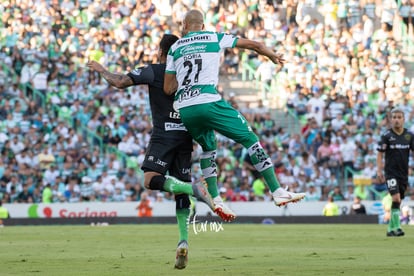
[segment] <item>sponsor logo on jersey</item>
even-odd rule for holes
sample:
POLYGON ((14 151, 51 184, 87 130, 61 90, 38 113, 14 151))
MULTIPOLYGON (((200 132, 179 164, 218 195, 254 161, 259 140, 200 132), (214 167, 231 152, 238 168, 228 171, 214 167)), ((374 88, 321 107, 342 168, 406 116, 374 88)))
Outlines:
POLYGON ((182 174, 185 175, 192 173, 191 172, 191 168, 183 168, 182 170, 182 174))
POLYGON ((178 98, 178 102, 180 102, 191 99, 192 98, 199 96, 201 94, 200 89, 195 89, 193 90, 185 90, 180 94, 178 98))
POLYGON ((207 45, 186 45, 188 46, 183 46, 179 51, 180 55, 185 56, 185 55, 189 55, 195 53, 206 52, 207 45))
POLYGON ((183 123, 178 124, 176 123, 165 123, 165 131, 177 131, 175 130, 185 131, 187 130, 183 124, 183 123))
POLYGON ((410 147, 410 145, 394 144, 396 145, 390 145, 390 149, 409 149, 410 147))
POLYGON ((160 160, 159 158, 155 163, 163 167, 166 167, 167 163, 167 162, 160 160))
POLYGON ((211 40, 211 36, 209 35, 196 35, 196 36, 185 38, 180 39, 177 43, 177 45, 178 45, 190 42, 199 41, 209 41, 211 40))
POLYGON ((170 112, 169 114, 169 118, 174 119, 180 119, 180 114, 177 112, 170 112))
POLYGON ((142 70, 141 68, 137 68, 135 69, 131 72, 134 76, 135 75, 139 76, 141 74, 142 70))

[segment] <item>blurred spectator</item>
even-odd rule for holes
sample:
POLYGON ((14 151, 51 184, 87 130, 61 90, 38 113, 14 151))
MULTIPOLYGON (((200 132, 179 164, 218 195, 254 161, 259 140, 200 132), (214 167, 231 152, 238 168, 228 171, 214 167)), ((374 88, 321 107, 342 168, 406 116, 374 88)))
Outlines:
POLYGON ((338 216, 339 214, 339 206, 334 202, 334 198, 330 196, 329 195, 327 202, 324 207, 322 213, 325 216, 338 216))
POLYGON ((87 176, 83 176, 81 179, 80 192, 80 197, 82 201, 95 201, 96 198, 94 189, 92 185, 92 180, 91 178, 87 176))
POLYGON ((331 142, 329 138, 328 139, 327 137, 323 139, 323 143, 317 149, 317 154, 316 158, 319 166, 323 165, 325 163, 329 163, 330 159, 333 154, 332 152, 332 148, 330 145, 331 142))
POLYGON ((49 168, 55 161, 55 157, 49 152, 49 148, 48 146, 44 146, 42 152, 37 155, 37 157, 40 169, 45 170, 49 168))
POLYGON ((17 201, 20 203, 33 203, 35 202, 33 198, 32 194, 29 190, 29 186, 26 184, 24 185, 23 186, 23 190, 19 193, 17 197, 17 201))
POLYGON ((383 210, 384 210, 383 223, 388 224, 391 218, 391 213, 392 197, 390 193, 387 193, 387 195, 383 197, 382 201, 381 199, 383 210))
POLYGON ((1 228, 4 224, 4 220, 8 218, 10 218, 10 216, 9 212, 2 204, 2 200, 0 200, 0 226, 1 228))
POLYGON ((300 158, 298 160, 298 164, 300 168, 300 170, 304 172, 307 177, 311 177, 314 173, 314 165, 315 165, 317 161, 315 157, 314 156, 309 154, 307 151, 303 151, 300 158))
POLYGON ((234 192, 233 196, 231 197, 231 201, 243 202, 247 202, 248 200, 248 198, 242 193, 240 189, 236 189, 234 192))
POLYGON ((350 208, 350 213, 348 214, 355 215, 366 214, 366 209, 364 205, 364 204, 361 203, 361 198, 357 196, 354 199, 354 201, 350 208))
POLYGON ((31 76, 30 81, 32 85, 33 89, 37 90, 42 93, 43 96, 46 97, 46 93, 48 88, 48 75, 49 75, 47 71, 47 63, 42 62, 38 71, 31 76))
MULTIPOLYGON (((115 191, 112 197, 112 201, 118 202, 125 201, 126 199, 125 194, 124 194, 122 189, 118 187, 114 189, 116 190, 115 191)), ((162 193, 158 193, 163 197, 164 195, 162 193)), ((158 196, 157 199, 158 203, 159 202, 158 200, 158 196)))
POLYGON ((51 184, 49 183, 47 183, 44 188, 42 192, 42 203, 52 203, 53 201, 53 193, 51 188, 51 184))
POLYGON ((20 84, 25 87, 27 87, 26 93, 30 96, 32 94, 32 90, 31 88, 27 86, 32 80, 35 75, 38 71, 39 68, 37 64, 36 64, 33 56, 29 56, 25 61, 25 62, 22 68, 20 78, 20 84))
POLYGON ((138 217, 152 217, 153 202, 152 201, 149 197, 147 192, 143 192, 141 195, 141 198, 139 203, 136 208, 138 211, 138 217))
POLYGON ((406 224, 406 225, 410 224, 411 216, 412 210, 411 212, 411 207, 405 204, 403 204, 401 208, 400 223, 402 224, 406 224))
POLYGON ((14 155, 16 155, 20 153, 24 150, 25 147, 23 143, 18 135, 15 135, 11 141, 9 145, 11 150, 13 151, 14 155))
POLYGON ((336 201, 341 201, 345 200, 345 198, 340 187, 338 186, 336 186, 329 192, 328 197, 329 198, 331 198, 336 201))
POLYGON ((325 110, 326 104, 324 100, 322 98, 322 93, 319 91, 315 91, 309 100, 307 104, 309 117, 313 117, 316 121, 317 124, 320 128, 323 124, 323 121, 325 117, 325 110))
POLYGON ((263 177, 259 177, 254 180, 252 184, 252 188, 254 195, 254 196, 259 198, 261 197, 263 198, 265 194, 266 189, 266 185, 265 185, 263 177))
POLYGON ((72 203, 73 202, 79 202, 80 200, 80 187, 78 182, 78 178, 76 176, 72 176, 68 179, 68 183, 65 190, 64 195, 66 202, 72 203))
POLYGON ((318 190, 314 183, 310 182, 305 186, 307 187, 306 191, 306 195, 305 200, 308 201, 317 201, 321 200, 321 194, 318 190))
POLYGON ((297 97, 292 100, 292 105, 295 110, 297 116, 301 116, 306 114, 307 112, 307 105, 308 101, 304 93, 298 93, 297 97))
POLYGON ((350 169, 349 176, 351 177, 355 168, 354 167, 354 163, 358 154, 357 147, 353 138, 351 138, 349 133, 345 132, 342 136, 342 142, 339 147, 339 148, 341 155, 342 164, 344 168, 344 170, 348 168, 350 169))
POLYGON ((302 134, 304 138, 306 147, 306 149, 310 151, 313 147, 314 140, 315 140, 318 135, 321 131, 321 129, 318 123, 314 117, 310 117, 308 123, 302 130, 302 134))
POLYGON ((264 96, 267 91, 267 87, 269 87, 270 88, 273 77, 275 75, 276 71, 276 65, 264 56, 259 56, 260 65, 258 67, 255 73, 256 80, 257 79, 261 81, 261 88, 264 96))

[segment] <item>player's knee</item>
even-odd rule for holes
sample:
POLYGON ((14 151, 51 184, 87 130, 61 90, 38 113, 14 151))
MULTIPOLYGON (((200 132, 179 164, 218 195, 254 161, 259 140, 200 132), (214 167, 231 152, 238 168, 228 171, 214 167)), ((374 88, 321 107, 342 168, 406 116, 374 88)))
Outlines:
POLYGON ((400 209, 401 202, 399 201, 394 201, 393 199, 391 207, 393 209, 400 209))
POLYGON ((255 133, 251 132, 246 136, 237 140, 236 142, 242 145, 247 149, 248 149, 254 145, 255 144, 259 142, 259 138, 258 137, 255 133))
POLYGON ((146 189, 150 189, 150 183, 153 177, 153 175, 150 175, 144 174, 144 186, 146 189))

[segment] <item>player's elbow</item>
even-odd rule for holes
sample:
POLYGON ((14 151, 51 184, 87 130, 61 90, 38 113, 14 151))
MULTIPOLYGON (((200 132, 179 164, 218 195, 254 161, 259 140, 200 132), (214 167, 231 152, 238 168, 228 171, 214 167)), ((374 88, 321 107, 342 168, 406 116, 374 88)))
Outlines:
POLYGON ((164 82, 163 89, 165 94, 170 95, 174 94, 177 89, 177 86, 175 82, 171 81, 166 81, 168 82, 164 82))
POLYGON ((265 46, 264 44, 258 41, 254 41, 254 40, 240 38, 237 42, 236 47, 245 49, 249 49, 257 52, 261 51, 265 46))
POLYGON ((170 95, 173 93, 171 86, 165 83, 164 84, 163 89, 165 94, 170 95))
POLYGON ((253 44, 253 50, 254 50, 258 53, 263 53, 266 49, 266 47, 264 43, 256 41, 254 41, 253 44))
POLYGON ((114 87, 116 87, 118 89, 124 89, 128 87, 129 86, 123 83, 114 83, 114 87))

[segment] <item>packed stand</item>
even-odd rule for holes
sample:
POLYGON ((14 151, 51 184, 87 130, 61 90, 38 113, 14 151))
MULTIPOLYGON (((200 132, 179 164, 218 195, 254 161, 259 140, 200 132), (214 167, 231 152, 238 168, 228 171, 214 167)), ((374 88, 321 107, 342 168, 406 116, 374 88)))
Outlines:
MULTIPOLYGON (((85 67, 87 59, 95 59, 114 71, 124 73, 139 65, 156 61, 157 45, 163 33, 171 32, 179 35, 180 22, 188 8, 197 7, 206 13, 206 29, 229 32, 252 39, 263 41, 269 46, 284 52, 287 63, 278 73, 276 68, 261 65, 266 62, 250 54, 232 50, 226 51, 223 60, 222 73, 237 77, 242 61, 257 67, 271 68, 270 75, 278 79, 278 90, 273 93, 286 93, 291 99, 288 104, 302 119, 303 127, 300 134, 287 133, 285 129, 275 124, 269 109, 262 104, 254 108, 245 107, 240 110, 252 124, 275 163, 275 169, 283 186, 295 191, 306 191, 308 200, 324 200, 339 187, 346 188, 344 199, 352 200, 357 189, 349 180, 343 180, 345 165, 354 170, 364 171, 369 166, 378 134, 387 124, 385 113, 402 95, 411 122, 410 98, 413 94, 413 86, 405 76, 398 45, 392 34, 392 22, 389 18, 390 9, 377 8, 383 15, 379 23, 373 16, 373 2, 345 1, 285 1, 280 4, 268 4, 264 1, 176 1, 170 6, 168 1, 99 1, 83 0, 41 1, 11 1, 0 3, 0 34, 1 60, 19 77, 0 87, 3 96, 0 109, 1 126, 0 192, 4 202, 138 201, 143 188, 139 170, 151 132, 151 117, 146 86, 136 86, 122 90, 111 88, 99 75, 90 73, 85 67), (131 166, 111 152, 101 150, 112 145, 136 162, 131 166), (90 142, 90 132, 96 134, 90 142)), ((218 160, 220 193, 227 201, 270 201, 271 197, 243 149, 219 135, 218 160)), ((200 148, 194 144, 193 180, 202 177, 198 162, 200 148)), ((172 199, 171 194, 150 192, 150 196, 159 201, 172 199)), ((275 82, 263 68, 257 76, 271 84, 275 82)), ((399 9, 395 9, 390 13, 395 16, 399 9)))

